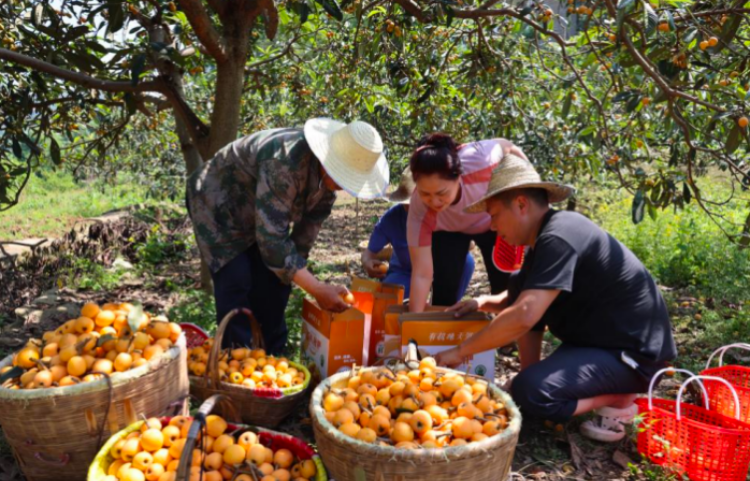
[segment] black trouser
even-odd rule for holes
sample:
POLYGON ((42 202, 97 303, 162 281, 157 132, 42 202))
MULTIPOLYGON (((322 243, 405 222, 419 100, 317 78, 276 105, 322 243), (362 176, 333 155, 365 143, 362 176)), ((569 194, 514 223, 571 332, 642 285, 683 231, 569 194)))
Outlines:
MULTIPOLYGON (((642 374, 627 365, 621 358, 622 351, 620 350, 562 344, 556 351, 546 358, 526 368, 513 379, 511 387, 511 395, 525 416, 540 418, 557 422, 565 422, 573 416, 579 400, 607 394, 629 394, 646 392, 651 377, 662 365, 653 364, 647 365, 641 364, 642 374)), ((509 302, 514 303, 521 291, 524 276, 514 273, 510 279, 508 288, 509 302)), ((540 331, 546 326, 547 320, 544 316, 533 330, 540 331)))
POLYGON ((491 293, 496 294, 506 290, 508 281, 509 275, 497 269, 492 261, 492 254, 496 240, 496 233, 491 231, 478 234, 439 231, 433 233, 432 249, 433 265, 433 281, 432 304, 440 306, 450 306, 458 302, 457 296, 464 269, 466 256, 472 240, 477 244, 481 251, 485 266, 489 279, 491 293))
MULTIPOLYGON (((262 259, 258 246, 255 244, 249 249, 233 259, 217 272, 212 274, 217 316, 217 324, 232 309, 241 307, 250 308, 262 329, 266 351, 272 354, 281 354, 286 345, 288 331, 285 319, 285 311, 291 291, 291 286, 282 283, 278 276, 266 267, 262 259)), ((249 346, 252 338, 250 324, 246 316, 239 314, 231 320, 223 337, 222 347, 241 346, 249 346)))

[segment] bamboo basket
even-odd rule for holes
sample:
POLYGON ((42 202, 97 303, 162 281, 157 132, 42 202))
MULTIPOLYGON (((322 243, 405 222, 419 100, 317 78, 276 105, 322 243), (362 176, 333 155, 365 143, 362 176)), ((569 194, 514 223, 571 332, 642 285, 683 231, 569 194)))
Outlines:
POLYGON ((234 309, 226 315, 217 330, 212 348, 210 352, 204 376, 189 376, 191 394, 200 400, 205 400, 216 394, 223 394, 229 397, 239 408, 239 414, 242 421, 248 424, 269 427, 275 427, 294 410, 304 397, 310 382, 311 375, 307 368, 297 363, 289 362, 289 365, 304 373, 305 379, 303 384, 282 389, 257 388, 253 389, 224 382, 219 379, 219 372, 218 363, 221 356, 221 346, 224 333, 231 319, 240 312, 244 313, 251 321, 251 327, 253 331, 253 349, 263 348, 263 338, 257 321, 248 309, 234 309))
MULTIPOLYGON (((79 481, 83 479, 102 442, 110 435, 133 423, 142 415, 149 417, 185 411, 189 389, 185 340, 182 335, 173 347, 160 356, 154 358, 144 365, 126 372, 117 373, 97 381, 72 386, 33 390, 18 390, 0 389, 0 425, 21 469, 29 481, 79 481)), ((0 368, 12 364, 12 355, 0 362, 0 368)))
MULTIPOLYGON (((327 481, 327 474, 320 458, 310 446, 298 439, 288 435, 265 429, 239 424, 228 424, 227 433, 236 436, 249 430, 259 435, 261 444, 274 449, 286 448, 293 452, 297 457, 303 460, 312 459, 315 463, 318 470, 314 481, 327 481)), ((223 407, 222 414, 228 414, 232 415, 236 412, 229 399, 221 395, 216 395, 207 399, 201 406, 193 419, 199 420, 199 422, 192 424, 188 434, 186 445, 181 456, 176 477, 176 481, 188 481, 190 477, 189 470, 192 460, 193 449, 199 447, 197 439, 206 417, 213 412, 215 407, 219 406, 223 407)), ((112 436, 100 450, 90 468, 88 474, 87 481, 105 481, 109 467, 114 460, 110 454, 111 448, 119 441, 125 438, 131 433, 142 428, 144 421, 138 421, 112 436)), ((161 419, 163 424, 167 424, 171 418, 165 417, 161 419)))
MULTIPOLYGON (((366 443, 344 435, 326 420, 322 406, 323 396, 332 388, 345 388, 352 371, 346 371, 328 378, 314 390, 310 403, 310 408, 317 449, 332 478, 339 480, 376 481, 492 481, 505 480, 509 474, 521 426, 521 415, 511 397, 490 383, 491 395, 505 404, 509 417, 509 424, 505 431, 482 441, 460 446, 437 449, 406 450, 366 443)), ((448 369, 438 368, 438 372, 448 372, 448 369)))

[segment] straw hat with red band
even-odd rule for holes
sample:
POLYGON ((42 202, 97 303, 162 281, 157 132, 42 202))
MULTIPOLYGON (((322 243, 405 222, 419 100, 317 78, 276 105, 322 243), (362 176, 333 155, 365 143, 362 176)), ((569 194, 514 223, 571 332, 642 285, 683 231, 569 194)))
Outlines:
POLYGON ((494 169, 488 186, 486 195, 478 201, 470 205, 463 210, 468 213, 481 213, 487 210, 486 201, 491 198, 503 192, 515 189, 528 188, 540 188, 547 191, 549 203, 555 203, 562 202, 575 193, 575 188, 569 185, 552 182, 544 182, 529 161, 512 154, 507 154, 494 169))
POLYGON ((356 121, 349 124, 326 118, 315 118, 307 121, 304 126, 304 134, 306 141, 326 172, 340 187, 353 196, 364 199, 378 198, 384 195, 389 183, 389 172, 387 160, 383 152, 384 148, 382 140, 376 129, 366 122, 356 121))

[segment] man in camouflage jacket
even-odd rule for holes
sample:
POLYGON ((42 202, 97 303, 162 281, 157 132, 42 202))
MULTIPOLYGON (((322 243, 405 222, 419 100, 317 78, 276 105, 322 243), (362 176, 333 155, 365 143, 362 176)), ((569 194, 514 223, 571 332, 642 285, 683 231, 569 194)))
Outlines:
MULTIPOLYGON (((317 280, 306 268, 306 261, 324 220, 329 216, 336 197, 335 191, 342 189, 328 174, 309 146, 302 129, 282 128, 261 131, 239 139, 225 147, 188 178, 187 201, 199 249, 212 274, 218 323, 231 309, 244 306, 252 310, 261 327, 267 352, 277 354, 284 350, 288 332, 284 316, 293 281, 311 294, 324 309, 340 312, 348 307, 341 298, 349 292, 345 287, 326 284, 317 280)), ((251 335, 249 323, 245 316, 238 315, 230 323, 224 337, 224 346, 250 345, 251 335)))

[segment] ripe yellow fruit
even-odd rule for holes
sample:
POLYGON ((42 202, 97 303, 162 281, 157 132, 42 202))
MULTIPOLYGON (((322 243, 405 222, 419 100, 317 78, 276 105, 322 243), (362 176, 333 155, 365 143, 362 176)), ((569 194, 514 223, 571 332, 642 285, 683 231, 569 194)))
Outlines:
POLYGON ((243 447, 235 444, 229 446, 224 450, 223 455, 223 462, 231 466, 238 465, 244 462, 246 457, 246 451, 243 447))
POLYGON ((37 362, 40 358, 39 351, 33 348, 28 347, 21 350, 17 355, 14 363, 15 365, 25 369, 29 369, 35 367, 37 362))
POLYGON ((719 40, 717 37, 713 36, 709 38, 708 43, 709 47, 714 47, 719 44, 719 40))
POLYGON ((87 366, 86 362, 83 357, 79 356, 74 356, 68 361, 67 366, 67 372, 72 376, 80 377, 85 374, 87 370, 87 366))
POLYGON ((145 431, 141 436, 141 444, 144 450, 151 452, 159 451, 164 445, 164 435, 160 429, 153 428, 145 431))
POLYGON ((743 128, 747 127, 749 122, 750 122, 747 117, 743 116, 738 119, 738 123, 739 127, 743 128))
POLYGON ((91 319, 95 319, 101 310, 97 304, 93 303, 85 303, 81 309, 81 316, 91 319))
POLYGON ((669 32, 670 30, 670 25, 666 22, 661 22, 660 24, 659 22, 657 29, 661 32, 669 32))

